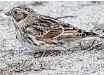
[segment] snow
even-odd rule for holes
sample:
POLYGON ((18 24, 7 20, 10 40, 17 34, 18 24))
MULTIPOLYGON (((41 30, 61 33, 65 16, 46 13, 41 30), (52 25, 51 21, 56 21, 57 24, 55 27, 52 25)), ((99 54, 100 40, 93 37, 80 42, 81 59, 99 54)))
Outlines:
POLYGON ((11 21, 11 19, 6 16, 5 15, 4 13, 10 10, 12 7, 20 5, 26 5, 31 8, 32 8, 36 11, 41 14, 46 15, 53 17, 72 16, 78 16, 76 17, 71 17, 60 19, 66 23, 68 23, 72 24, 72 25, 82 29, 88 31, 92 30, 94 26, 93 23, 95 23, 99 25, 104 24, 104 2, 101 1, 99 2, 94 3, 89 1, 77 1, 79 2, 73 1, 68 1, 55 2, 51 1, 47 2, 27 2, 29 1, 23 2, 9 2, 4 1, 0 2, 0 75, 43 75, 104 75, 104 51, 103 49, 89 50, 90 51, 84 50, 71 51, 56 53, 51 56, 51 53, 49 53, 44 57, 37 57, 41 55, 39 54, 34 54, 35 51, 33 51, 25 47, 24 47, 16 40, 15 35, 15 29, 13 24, 11 21))

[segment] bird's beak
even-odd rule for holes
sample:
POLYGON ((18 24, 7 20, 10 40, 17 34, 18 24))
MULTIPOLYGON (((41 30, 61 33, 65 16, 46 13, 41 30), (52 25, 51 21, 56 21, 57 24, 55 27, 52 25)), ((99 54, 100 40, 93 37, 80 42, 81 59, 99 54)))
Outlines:
POLYGON ((10 12, 6 12, 5 15, 10 16, 11 16, 11 12, 9 11, 10 12))

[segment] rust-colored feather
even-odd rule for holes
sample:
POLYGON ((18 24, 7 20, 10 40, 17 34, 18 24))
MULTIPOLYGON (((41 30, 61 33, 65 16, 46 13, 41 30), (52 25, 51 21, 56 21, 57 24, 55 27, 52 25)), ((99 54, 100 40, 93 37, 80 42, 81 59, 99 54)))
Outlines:
POLYGON ((73 27, 64 27, 64 32, 67 33, 77 34, 81 34, 81 32, 77 29, 73 27))
POLYGON ((58 27, 51 29, 48 33, 40 37, 38 37, 38 40, 51 40, 56 37, 63 33, 64 32, 64 28, 62 27, 58 27))

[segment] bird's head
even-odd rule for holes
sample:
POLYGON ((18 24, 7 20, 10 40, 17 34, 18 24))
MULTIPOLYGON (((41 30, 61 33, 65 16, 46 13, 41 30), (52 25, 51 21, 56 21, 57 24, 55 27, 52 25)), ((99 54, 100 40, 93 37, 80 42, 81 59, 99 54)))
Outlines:
POLYGON ((5 15, 13 17, 17 22, 20 21, 25 18, 31 13, 35 11, 34 10, 30 8, 28 8, 24 6, 17 6, 19 7, 15 7, 13 8, 9 11, 5 13, 5 15))

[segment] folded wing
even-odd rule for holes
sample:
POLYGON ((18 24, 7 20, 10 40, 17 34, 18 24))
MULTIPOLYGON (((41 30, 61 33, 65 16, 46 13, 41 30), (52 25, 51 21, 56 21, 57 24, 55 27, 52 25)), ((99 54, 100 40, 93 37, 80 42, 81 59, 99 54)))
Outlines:
POLYGON ((46 34, 42 36, 37 38, 37 39, 42 41, 45 40, 51 40, 59 36, 64 33, 64 28, 60 26, 61 27, 58 27, 54 28, 49 31, 48 30, 48 34, 47 32, 46 34))

